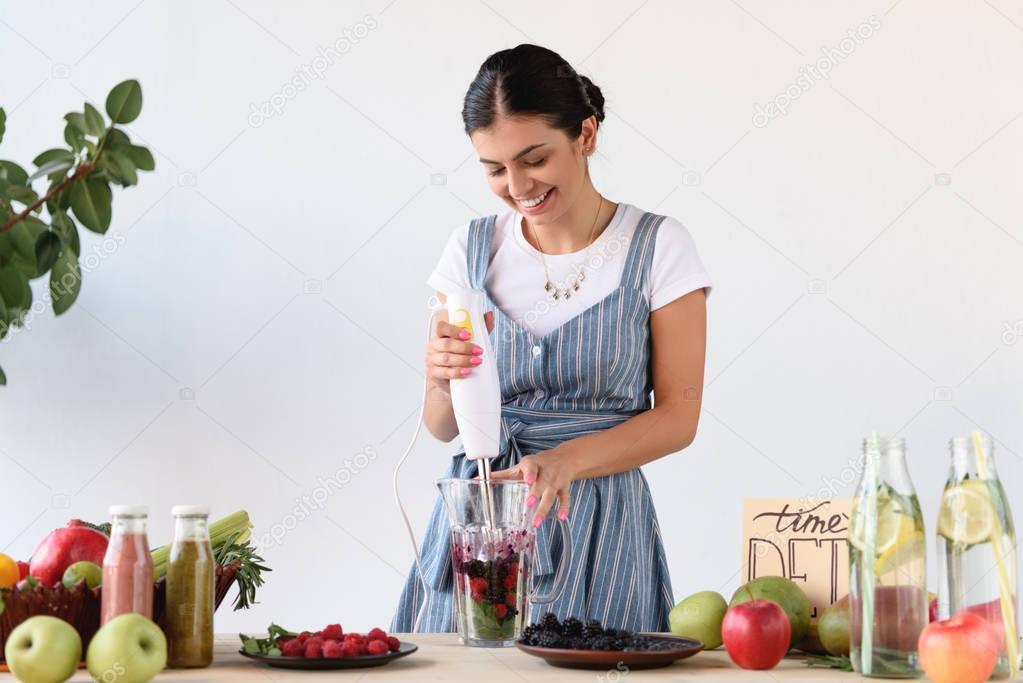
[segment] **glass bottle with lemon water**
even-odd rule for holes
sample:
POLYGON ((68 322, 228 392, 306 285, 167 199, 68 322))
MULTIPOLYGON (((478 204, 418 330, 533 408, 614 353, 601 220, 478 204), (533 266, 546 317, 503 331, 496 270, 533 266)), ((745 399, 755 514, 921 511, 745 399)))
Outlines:
POLYGON ((921 508, 906 465, 904 439, 884 439, 874 434, 863 443, 863 470, 853 504, 850 525, 850 658, 855 671, 865 676, 888 678, 916 678, 921 676, 917 646, 919 635, 928 622, 928 602, 926 588, 926 540, 921 508))
POLYGON ((940 502, 937 528, 938 550, 938 617, 945 619, 963 612, 973 613, 987 621, 993 628, 999 653, 993 677, 1015 676, 1019 667, 1019 643, 1016 592, 1017 586, 1015 532, 1007 497, 996 471, 991 438, 978 432, 970 438, 953 438, 950 444, 952 461, 948 479, 940 502))

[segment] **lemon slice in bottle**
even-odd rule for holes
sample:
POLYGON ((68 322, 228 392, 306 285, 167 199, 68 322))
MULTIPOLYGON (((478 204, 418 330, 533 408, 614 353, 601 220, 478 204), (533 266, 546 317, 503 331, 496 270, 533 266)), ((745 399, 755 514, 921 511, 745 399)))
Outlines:
MULTIPOLYGON (((913 529, 913 520, 902 514, 897 502, 882 492, 878 498, 877 526, 874 541, 875 557, 878 557, 897 545, 906 533, 905 528, 913 529)), ((862 551, 866 548, 866 530, 863 517, 859 516, 850 536, 849 541, 853 546, 862 551)))
POLYGON ((899 515, 902 520, 897 541, 884 548, 879 548, 875 562, 875 575, 884 575, 911 562, 925 557, 926 549, 926 543, 924 533, 916 528, 911 518, 904 515, 899 515))
POLYGON ((989 541, 996 523, 996 513, 992 503, 987 483, 979 479, 969 479, 944 491, 938 514, 938 533, 953 543, 972 545, 989 541))

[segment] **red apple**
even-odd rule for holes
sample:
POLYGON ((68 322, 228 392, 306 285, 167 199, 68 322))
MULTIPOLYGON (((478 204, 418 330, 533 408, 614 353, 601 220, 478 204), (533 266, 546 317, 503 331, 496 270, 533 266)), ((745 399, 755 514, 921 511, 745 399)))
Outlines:
POLYGON ((771 669, 781 660, 789 649, 791 634, 791 627, 785 611, 775 602, 763 599, 756 599, 732 606, 727 610, 722 623, 722 637, 725 648, 733 662, 745 669, 771 669))
POLYGON ((17 561, 16 564, 19 570, 19 580, 25 578, 29 573, 30 564, 23 561, 17 561))
POLYGON ((995 667, 998 655, 997 636, 987 621, 975 614, 963 612, 949 619, 930 623, 920 634, 918 645, 921 669, 936 683, 981 683, 988 679, 995 667))
POLYGON ((70 521, 66 527, 54 530, 39 544, 32 556, 29 573, 48 588, 61 581, 65 569, 76 561, 86 560, 101 566, 108 544, 108 537, 103 533, 84 525, 80 520, 75 519, 70 521))

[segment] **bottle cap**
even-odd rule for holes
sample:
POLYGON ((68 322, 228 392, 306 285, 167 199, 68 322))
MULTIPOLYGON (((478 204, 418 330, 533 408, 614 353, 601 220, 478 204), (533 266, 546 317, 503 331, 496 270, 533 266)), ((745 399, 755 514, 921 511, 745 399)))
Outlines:
POLYGON ((112 516, 131 516, 133 517, 148 516, 148 506, 144 505, 135 505, 118 504, 109 506, 109 514, 112 516))
POLYGON ((174 505, 171 512, 173 516, 208 516, 210 513, 210 507, 207 505, 174 505))

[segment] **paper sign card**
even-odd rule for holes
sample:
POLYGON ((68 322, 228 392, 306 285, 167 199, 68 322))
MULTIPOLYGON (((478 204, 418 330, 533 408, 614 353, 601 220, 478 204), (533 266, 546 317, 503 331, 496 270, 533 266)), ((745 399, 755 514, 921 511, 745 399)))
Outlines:
POLYGON ((817 616, 819 612, 848 592, 849 566, 847 542, 851 504, 849 499, 824 500, 744 499, 742 575, 744 582, 766 575, 783 576, 797 583, 807 595, 812 605, 811 616, 817 616))

